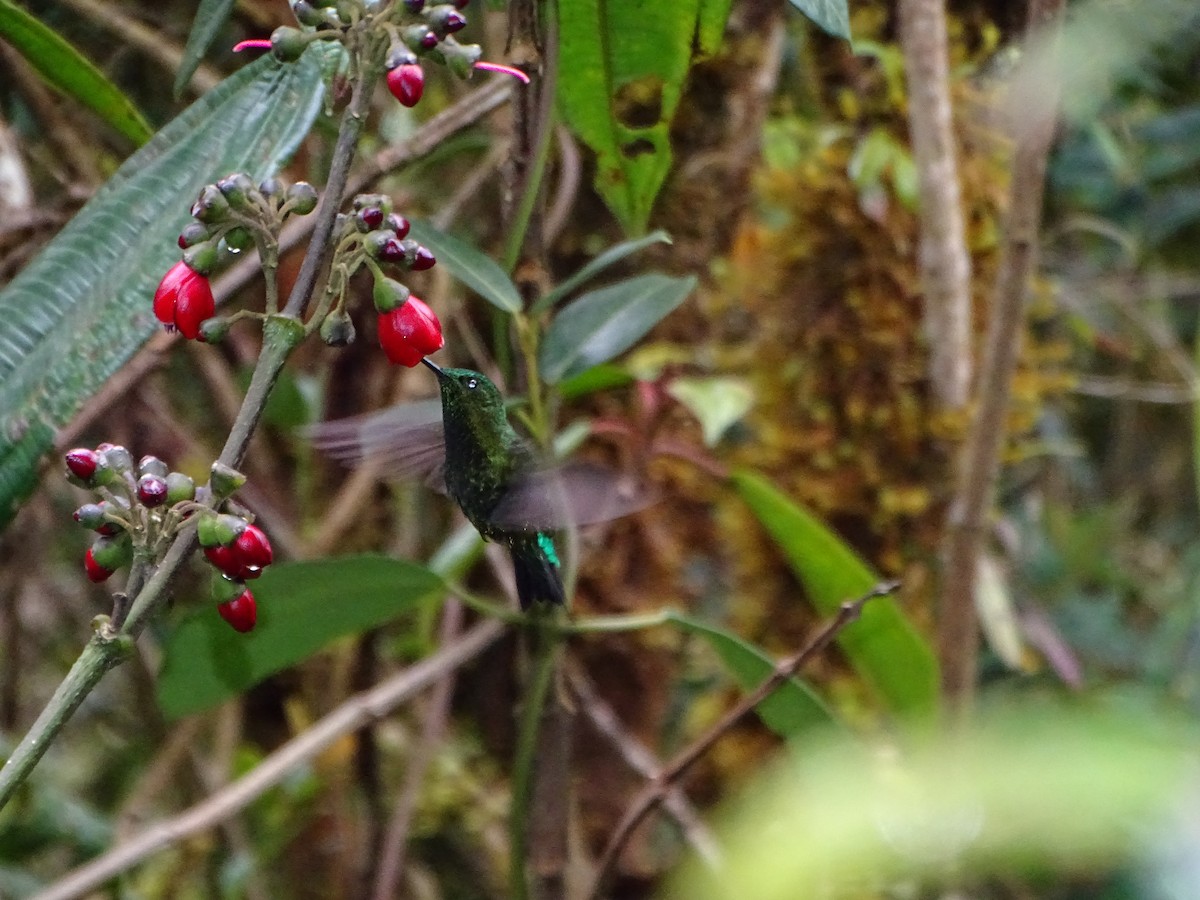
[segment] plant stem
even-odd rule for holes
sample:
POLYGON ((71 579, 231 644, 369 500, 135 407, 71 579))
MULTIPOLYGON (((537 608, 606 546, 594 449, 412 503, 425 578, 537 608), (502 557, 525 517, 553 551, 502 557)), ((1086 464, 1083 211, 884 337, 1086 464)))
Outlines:
MULTIPOLYGON (((264 326, 264 344, 248 390, 218 461, 235 468, 240 464, 270 393, 290 353, 304 336, 301 320, 317 282, 354 153, 365 119, 378 67, 372 66, 365 77, 357 82, 349 105, 343 115, 326 189, 317 210, 312 239, 284 315, 268 316, 264 326)), ((0 809, 6 804, 18 787, 23 783, 66 722, 107 671, 123 661, 146 622, 164 600, 169 583, 196 547, 195 530, 190 528, 179 533, 156 570, 134 598, 126 621, 102 627, 95 633, 33 725, 0 771, 0 809)))
POLYGON ((528 828, 530 817, 535 760, 541 718, 557 668, 561 641, 538 622, 532 629, 537 643, 533 656, 533 673, 527 688, 519 722, 518 739, 514 763, 509 822, 510 848, 509 873, 509 900, 524 900, 529 896, 526 869, 528 850, 528 828))
MULTIPOLYGON (((1055 131, 1059 90, 1057 71, 1050 78, 1017 77, 1028 93, 1016 130, 1009 210, 992 299, 978 386, 978 403, 972 427, 962 451, 955 495, 952 500, 942 548, 943 574, 939 600, 938 643, 944 701, 954 720, 961 720, 969 712, 974 696, 977 663, 978 625, 975 608, 975 579, 1001 462, 1001 453, 1007 431, 1007 414, 1023 331, 1029 283, 1035 267, 1047 162, 1055 131)), ((1039 51, 1053 54, 1065 7, 1065 0, 1034 0, 1029 9, 1028 35, 1047 41, 1039 51)))
POLYGON ((99 630, 87 644, 27 734, 0 770, 0 809, 4 806, 27 777, 47 750, 54 737, 105 674, 127 656, 130 648, 127 642, 115 640, 99 630))

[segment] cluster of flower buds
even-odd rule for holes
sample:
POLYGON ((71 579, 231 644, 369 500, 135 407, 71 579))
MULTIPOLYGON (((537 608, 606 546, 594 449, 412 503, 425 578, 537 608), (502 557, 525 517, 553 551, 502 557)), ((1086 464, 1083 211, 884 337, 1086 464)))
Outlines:
POLYGON ((154 314, 169 332, 177 330, 188 339, 205 341, 220 339, 228 323, 214 318, 215 302, 208 276, 222 259, 264 241, 274 241, 285 219, 292 214, 306 215, 316 208, 318 192, 309 184, 300 181, 286 188, 278 179, 269 179, 257 185, 245 173, 235 173, 204 187, 191 209, 194 220, 185 227, 177 239, 184 257, 167 271, 156 290, 153 301, 154 314))
POLYGON ((169 533, 187 516, 196 492, 194 481, 182 473, 169 471, 163 460, 147 455, 135 465, 127 448, 105 443, 94 449, 76 448, 64 454, 68 479, 75 485, 94 491, 98 501, 82 505, 73 515, 75 522, 99 535, 85 554, 84 566, 88 579, 99 584, 132 560, 135 544, 148 544, 169 533))
MULTIPOLYGON (((432 310, 405 285, 386 273, 385 269, 405 271, 424 271, 434 266, 437 260, 428 248, 407 237, 410 226, 407 219, 393 211, 391 198, 381 194, 362 194, 354 198, 351 213, 340 215, 336 231, 340 236, 346 270, 353 271, 362 263, 371 271, 374 281, 372 296, 378 319, 378 331, 380 343, 390 361, 410 367, 418 365, 423 357, 444 346, 441 324, 432 310)), ((330 344, 345 344, 353 337, 353 327, 346 313, 340 307, 328 316, 321 326, 322 337, 330 344)))
POLYGON ((273 561, 272 547, 265 533, 245 517, 234 513, 217 513, 209 511, 200 520, 197 527, 198 537, 205 556, 215 568, 211 591, 221 617, 239 632, 247 632, 255 626, 257 614, 256 601, 246 582, 259 577, 264 569, 273 561))
POLYGON ((216 511, 198 500, 198 489, 190 476, 172 470, 158 457, 145 456, 135 465, 127 448, 105 443, 94 449, 76 448, 65 454, 68 481, 95 493, 95 500, 76 509, 73 519, 98 535, 84 557, 85 574, 92 582, 103 582, 141 553, 146 561, 158 559, 186 522, 196 521, 198 535, 206 557, 217 569, 211 590, 221 616, 241 633, 254 628, 257 604, 244 582, 258 577, 274 557, 268 537, 229 499, 245 482, 245 476, 217 462, 213 465, 208 486, 201 489, 202 497, 217 502, 216 511))
POLYGON ((423 59, 445 66, 460 77, 468 77, 475 68, 505 73, 528 84, 529 78, 520 70, 498 64, 482 62, 480 46, 460 44, 453 36, 468 25, 463 11, 469 4, 469 0, 427 4, 426 0, 402 0, 394 3, 387 0, 291 0, 292 11, 302 28, 283 26, 276 29, 269 40, 245 40, 234 47, 235 51, 253 48, 269 49, 280 61, 294 61, 300 57, 309 43, 318 40, 347 40, 351 32, 377 23, 390 35, 392 42, 385 62, 388 89, 404 106, 413 107, 420 101, 424 88, 423 59))

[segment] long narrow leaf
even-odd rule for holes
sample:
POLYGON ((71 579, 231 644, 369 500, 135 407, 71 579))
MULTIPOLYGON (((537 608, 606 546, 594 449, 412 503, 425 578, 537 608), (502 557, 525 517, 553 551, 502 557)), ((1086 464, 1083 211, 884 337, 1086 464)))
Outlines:
POLYGON ((52 445, 54 434, 157 329, 150 300, 160 276, 180 257, 175 238, 188 218, 188 208, 203 185, 236 170, 258 178, 267 177, 291 155, 320 110, 323 80, 322 54, 311 49, 299 62, 285 66, 266 57, 237 73, 184 112, 130 158, 55 239, 0 294, 0 526, 6 524, 35 484, 39 459, 52 445))
MULTIPOLYGON (((866 594, 881 580, 841 538, 755 473, 744 470, 734 473, 733 481, 741 496, 783 552, 820 614, 834 616, 842 602, 866 594)), ((936 709, 938 685, 937 664, 933 650, 890 597, 882 597, 867 603, 860 619, 843 630, 837 640, 853 666, 894 712, 929 713, 936 709)))
POLYGON ((199 4, 176 75, 173 91, 176 98, 181 96, 185 88, 199 66, 204 56, 228 19, 229 15, 235 4, 235 0, 201 0, 199 4))
POLYGON ((551 384, 614 358, 628 349, 685 300, 698 283, 695 277, 677 278, 659 274, 640 276, 585 294, 568 304, 557 316, 547 333, 540 352, 540 364, 543 377, 551 384))
POLYGON ((501 267, 490 257, 461 240, 438 230, 423 222, 412 222, 410 236, 432 250, 440 265, 444 265, 452 275, 502 311, 510 313, 519 312, 522 308, 522 300, 517 289, 501 267))
POLYGON ((150 138, 152 131, 131 100, 106 78, 88 59, 51 29, 9 0, 0 0, 0 38, 12 45, 34 68, 45 81, 72 99, 96 113, 106 122, 134 143, 140 145, 150 138))
POLYGON ((643 237, 622 242, 604 251, 586 264, 582 268, 549 291, 537 301, 533 308, 534 312, 540 312, 551 308, 561 300, 601 272, 623 259, 655 243, 672 243, 668 233, 660 229, 643 237))
MULTIPOLYGON (((792 738, 814 728, 840 724, 834 715, 816 694, 801 680, 793 678, 786 681, 756 708, 756 712, 769 728, 783 738, 792 738)), ((775 665, 769 656, 759 648, 728 631, 684 614, 674 613, 670 619, 685 630, 705 640, 712 648, 743 689, 748 691, 757 687, 773 673, 775 665)))

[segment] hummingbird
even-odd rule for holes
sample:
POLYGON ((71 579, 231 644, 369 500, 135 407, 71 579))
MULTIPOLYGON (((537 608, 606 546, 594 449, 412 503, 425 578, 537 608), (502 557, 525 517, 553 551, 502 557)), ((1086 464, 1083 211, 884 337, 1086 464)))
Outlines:
POLYGON ((602 466, 576 462, 542 467, 530 443, 515 430, 509 420, 503 395, 493 382, 480 372, 462 368, 443 368, 424 357, 421 361, 437 376, 440 401, 414 403, 362 417, 324 423, 309 431, 315 446, 350 464, 374 458, 397 478, 423 477, 430 485, 448 494, 485 539, 505 546, 511 555, 520 607, 525 610, 538 603, 561 605, 566 601, 553 532, 617 518, 646 506, 649 495, 602 466))

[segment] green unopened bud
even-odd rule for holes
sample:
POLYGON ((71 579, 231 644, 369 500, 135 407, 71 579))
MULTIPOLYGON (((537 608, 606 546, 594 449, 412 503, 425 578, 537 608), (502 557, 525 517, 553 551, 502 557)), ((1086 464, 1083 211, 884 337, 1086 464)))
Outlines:
POLYGON ((215 603, 225 603, 237 598, 247 589, 243 581, 232 579, 218 572, 214 572, 210 582, 210 595, 215 603))
POLYGON ((173 504, 194 499, 196 491, 194 480, 185 474, 178 472, 171 472, 166 475, 167 491, 167 504, 173 504))
POLYGON ((124 446, 114 445, 104 449, 100 455, 105 465, 114 471, 121 474, 132 473, 134 469, 134 462, 130 453, 124 446))
POLYGON ((253 235, 249 229, 245 227, 239 226, 228 230, 224 235, 224 240, 226 244, 232 251, 239 252, 253 247, 255 243, 253 235))
POLYGON ((318 200, 318 193, 312 185, 301 180, 290 186, 286 193, 286 199, 294 213, 301 215, 306 215, 310 213, 316 208, 318 200))
POLYGON ((183 251, 183 260, 190 269, 200 275, 208 275, 213 271, 219 261, 219 254, 216 242, 212 241, 206 241, 189 247, 183 251))
POLYGON ((477 44, 462 45, 458 43, 451 37, 445 37, 438 46, 429 53, 430 57, 444 64, 457 76, 466 79, 472 74, 475 65, 482 57, 482 48, 477 44))
POLYGON ((410 289, 404 285, 392 279, 384 277, 376 279, 373 290, 373 299, 376 310, 380 313, 386 313, 398 308, 406 302, 411 293, 410 289))
POLYGON ((258 189, 263 196, 268 199, 273 200, 279 197, 283 194, 285 187, 282 181, 277 177, 269 177, 260 183, 258 189))
POLYGON ((432 47, 436 46, 439 39, 432 29, 428 25, 420 24, 410 26, 403 29, 401 37, 405 45, 416 54, 423 55, 432 47))
POLYGON ((216 344, 224 340, 228 333, 232 323, 228 317, 216 316, 202 321, 199 327, 199 339, 205 343, 216 344))
POLYGON ((323 12, 319 10, 306 0, 293 0, 292 7, 293 12, 298 22, 311 27, 316 27, 325 23, 325 17, 323 12))
POLYGON ((211 235, 211 230, 204 224, 200 222, 191 222, 184 227, 180 234, 178 243, 182 250, 208 239, 211 235))
POLYGON ((245 475, 230 467, 218 461, 213 463, 210 472, 210 487, 214 496, 218 501, 226 499, 243 486, 247 479, 245 475))
POLYGON ((227 176, 216 183, 218 189, 228 202, 231 208, 239 212, 246 213, 255 211, 255 200, 258 192, 251 178, 244 173, 239 172, 227 176))
POLYGON ((356 332, 353 322, 344 309, 337 309, 329 313, 322 322, 319 331, 320 337, 327 345, 337 347, 346 346, 353 342, 356 336, 356 332))
POLYGON ((197 536, 202 547, 229 546, 246 530, 247 524, 245 520, 237 516, 226 514, 218 514, 209 512, 200 519, 197 526, 197 536))
POLYGON ((86 504, 77 509, 73 515, 74 520, 84 527, 90 530, 95 530, 105 524, 105 512, 102 506, 98 504, 86 504))
POLYGON ((141 475, 150 474, 165 478, 169 471, 166 463, 156 456, 150 455, 145 455, 138 461, 138 473, 141 475))
POLYGON ((132 559, 133 554, 131 537, 126 531, 114 536, 102 536, 93 542, 91 549, 92 556, 96 563, 110 571, 116 571, 129 563, 132 559))
POLYGON ((272 53, 278 60, 285 62, 291 62, 299 59, 307 46, 308 41, 304 33, 298 29, 286 26, 282 26, 275 29, 270 38, 272 53))
POLYGON ((215 224, 225 221, 228 217, 230 211, 227 199, 215 185, 206 185, 191 209, 192 216, 202 223, 215 224))

